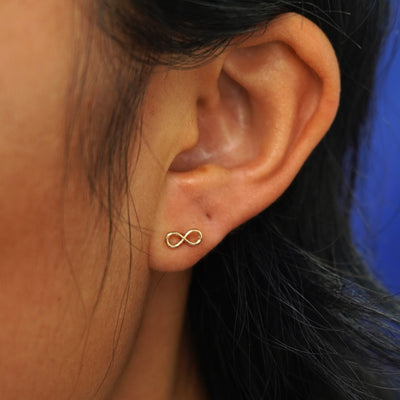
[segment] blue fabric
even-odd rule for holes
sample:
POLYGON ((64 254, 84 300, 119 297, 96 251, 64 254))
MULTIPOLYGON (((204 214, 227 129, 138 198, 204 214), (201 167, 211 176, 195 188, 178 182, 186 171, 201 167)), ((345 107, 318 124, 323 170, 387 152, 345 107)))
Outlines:
POLYGON ((397 21, 394 26, 382 59, 377 78, 377 91, 375 119, 373 123, 374 129, 371 146, 367 149, 363 149, 363 157, 365 164, 359 174, 359 185, 356 195, 357 200, 353 215, 353 225, 355 235, 362 251, 373 266, 377 275, 393 293, 400 293, 400 44, 399 31, 400 25, 397 21), (388 68, 388 60, 392 60, 388 68))

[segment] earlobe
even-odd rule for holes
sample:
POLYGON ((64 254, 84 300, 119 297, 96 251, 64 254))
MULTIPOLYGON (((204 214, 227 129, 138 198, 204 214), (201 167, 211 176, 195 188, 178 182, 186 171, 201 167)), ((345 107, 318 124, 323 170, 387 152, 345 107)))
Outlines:
POLYGON ((192 71, 192 85, 200 90, 193 91, 196 120, 190 127, 190 136, 197 136, 197 142, 192 148, 181 151, 178 145, 172 149, 171 162, 162 188, 157 217, 150 245, 150 264, 153 269, 164 271, 176 271, 190 267, 211 250, 233 229, 257 214, 274 202, 288 187, 309 155, 330 127, 338 107, 340 88, 339 71, 335 55, 329 41, 320 29, 310 21, 296 14, 285 14, 270 23, 265 31, 230 47, 209 64, 192 71), (168 246, 170 232, 176 232, 175 237, 179 246, 168 246), (207 87, 206 91, 198 85, 199 76, 207 87))

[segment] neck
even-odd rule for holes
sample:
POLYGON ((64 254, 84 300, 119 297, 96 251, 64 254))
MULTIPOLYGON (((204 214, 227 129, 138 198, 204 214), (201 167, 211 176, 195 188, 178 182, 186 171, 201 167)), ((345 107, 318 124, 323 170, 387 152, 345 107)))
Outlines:
POLYGON ((192 400, 205 400, 206 398, 204 390, 197 367, 186 322, 186 304, 191 275, 189 271, 170 274, 153 273, 141 324, 129 361, 112 400, 134 400, 138 399, 159 400, 181 400, 190 398, 192 400))

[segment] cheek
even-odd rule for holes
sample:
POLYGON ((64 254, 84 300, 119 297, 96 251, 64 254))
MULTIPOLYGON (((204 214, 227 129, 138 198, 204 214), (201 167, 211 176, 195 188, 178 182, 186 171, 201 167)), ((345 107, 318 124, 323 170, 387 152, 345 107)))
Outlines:
MULTIPOLYGON (((17 147, 16 142, 1 140, 0 145, 0 374, 0 398, 41 400, 69 398, 73 390, 73 399, 85 399, 92 395, 108 372, 108 378, 96 397, 101 400, 103 391, 107 392, 120 372, 135 336, 148 283, 145 257, 138 252, 133 254, 133 266, 129 269, 130 249, 126 240, 127 232, 118 232, 114 238, 112 257, 108 260, 109 238, 107 218, 101 217, 95 206, 86 199, 87 188, 75 182, 81 182, 70 174, 68 184, 64 184, 63 139, 43 139, 43 132, 58 132, 56 123, 52 126, 47 123, 45 129, 38 125, 18 134, 35 135, 39 138, 28 146, 17 147)), ((133 242, 141 242, 138 234, 134 232, 133 242)))
MULTIPOLYGON (((117 233, 114 239, 112 256, 108 260, 108 220, 99 216, 81 194, 84 190, 71 189, 71 185, 62 186, 62 164, 54 163, 53 168, 43 168, 37 164, 26 170, 29 180, 15 168, 16 174, 11 173, 17 162, 17 158, 8 164, 8 177, 2 176, 2 195, 0 201, 0 398, 42 400, 67 398, 75 388, 73 399, 88 398, 108 372, 108 379, 96 398, 109 389, 120 372, 132 345, 138 326, 148 285, 148 278, 144 256, 134 252, 133 266, 129 268, 130 249, 125 239, 126 233, 117 233)), ((53 153, 47 148, 43 148, 44 154, 53 153)))
MULTIPOLYGON (((64 162, 65 96, 70 65, 65 55, 72 53, 71 44, 66 40, 69 23, 66 8, 59 5, 71 3, 47 0, 40 3, 4 1, 0 6, 0 52, 3 60, 0 64, 0 373, 0 398, 41 400, 70 398, 77 399, 90 399, 107 373, 108 378, 100 389, 96 398, 102 398, 120 373, 136 332, 148 283, 148 277, 144 256, 139 253, 133 255, 133 269, 129 270, 130 249, 123 232, 115 235, 113 256, 108 260, 108 221, 99 217, 92 204, 88 204, 84 188, 63 184, 65 168, 64 162)), ((140 241, 139 235, 132 241, 140 241)))

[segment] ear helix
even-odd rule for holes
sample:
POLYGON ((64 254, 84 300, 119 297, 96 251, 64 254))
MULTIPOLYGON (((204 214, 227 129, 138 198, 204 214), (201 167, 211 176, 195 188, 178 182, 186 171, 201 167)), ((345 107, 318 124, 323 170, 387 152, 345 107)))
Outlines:
POLYGON ((171 232, 167 234, 165 240, 168 247, 172 249, 175 249, 179 247, 184 243, 191 246, 196 246, 200 244, 203 240, 203 236, 201 231, 197 229, 190 229, 187 233, 183 235, 178 232, 171 232))

